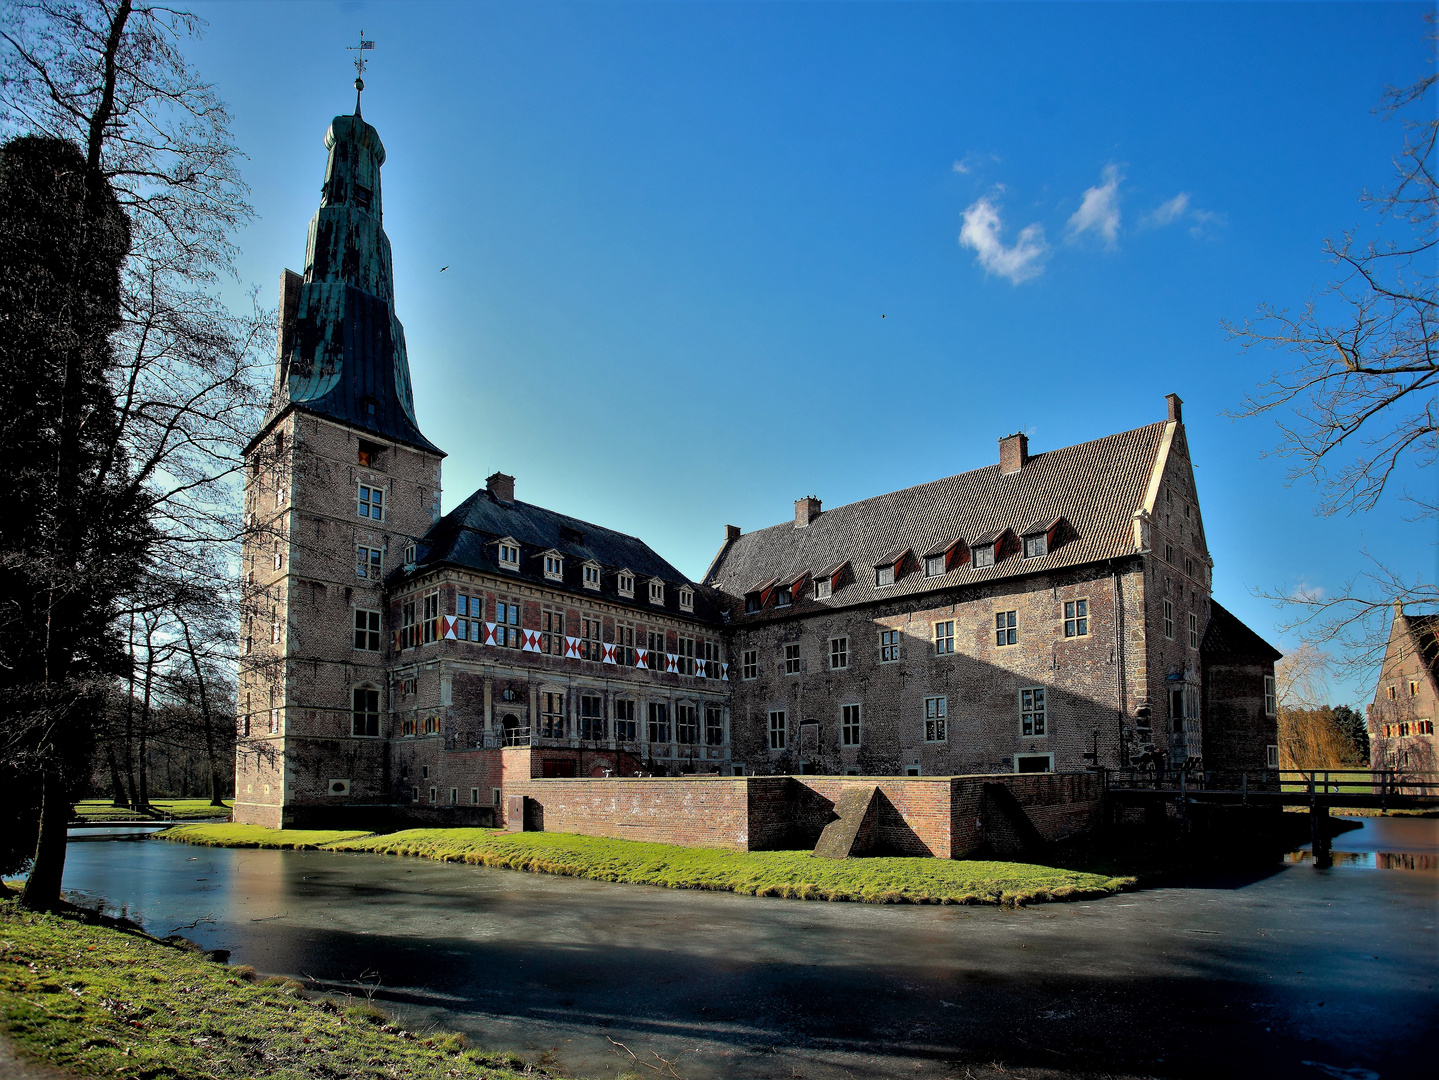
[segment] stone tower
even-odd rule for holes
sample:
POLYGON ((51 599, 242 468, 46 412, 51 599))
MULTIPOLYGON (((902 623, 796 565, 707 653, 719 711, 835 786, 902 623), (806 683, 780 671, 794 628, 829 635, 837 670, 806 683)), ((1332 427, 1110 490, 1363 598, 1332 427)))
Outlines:
POLYGON ((286 270, 281 279, 276 382, 266 420, 246 451, 244 583, 241 626, 235 821, 276 827, 349 820, 390 803, 386 658, 391 650, 390 616, 383 603, 383 577, 413 558, 413 544, 439 516, 442 452, 425 438, 416 423, 403 328, 395 313, 390 243, 382 227, 381 169, 386 155, 377 131, 360 117, 334 117, 325 137, 328 158, 319 208, 309 226, 304 274, 286 270))

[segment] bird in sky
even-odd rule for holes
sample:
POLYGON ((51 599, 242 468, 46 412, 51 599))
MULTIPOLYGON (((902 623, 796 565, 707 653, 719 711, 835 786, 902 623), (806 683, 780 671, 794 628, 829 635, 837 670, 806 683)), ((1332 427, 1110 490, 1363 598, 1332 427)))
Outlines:
POLYGON ((449 268, 449 264, 446 265, 440 269, 440 273, 444 272, 449 268))

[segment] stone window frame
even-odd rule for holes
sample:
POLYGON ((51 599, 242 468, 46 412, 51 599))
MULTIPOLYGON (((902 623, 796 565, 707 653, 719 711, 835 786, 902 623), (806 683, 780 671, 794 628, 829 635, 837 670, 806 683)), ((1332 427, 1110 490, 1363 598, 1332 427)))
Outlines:
POLYGON ((947 571, 947 557, 943 554, 925 556, 924 576, 928 578, 943 576, 947 571))
POLYGON ((1018 708, 1018 733, 1021 738, 1049 738, 1047 687, 1041 686, 1019 687, 1017 692, 1018 708), (1025 729, 1028 720, 1029 731, 1025 729))
POLYGON ((676 641, 676 669, 678 674, 692 676, 696 674, 696 659, 698 651, 696 639, 692 636, 677 634, 676 641))
POLYGON ((600 591, 602 578, 602 566, 591 559, 582 564, 582 586, 586 589, 593 591, 600 591))
POLYGON ((542 553, 543 560, 542 565, 544 578, 551 581, 563 582, 564 555, 553 548, 542 553))
POLYGON ((582 689, 579 693, 577 717, 577 737, 586 741, 601 741, 607 738, 608 726, 604 712, 604 702, 603 695, 597 691, 586 691, 582 689), (595 701, 597 711, 591 714, 586 712, 587 702, 595 701))
POLYGON ((565 689, 551 684, 542 683, 537 691, 536 701, 538 708, 536 734, 541 737, 557 739, 565 739, 569 737, 568 708, 567 694, 565 689))
POLYGON ((378 522, 385 522, 385 488, 374 484, 357 482, 356 501, 357 517, 378 522))
POLYGON ((924 700, 923 741, 927 743, 936 743, 947 742, 947 695, 928 696, 924 700))
POLYGON ((657 744, 668 745, 672 743, 673 729, 673 720, 667 700, 652 699, 646 702, 645 719, 646 727, 644 733, 647 737, 645 741, 652 745, 657 744))
POLYGON ((633 600, 635 593, 635 576, 633 572, 627 569, 620 569, 616 575, 616 584, 617 594, 621 597, 633 600))
POLYGON ((540 653, 563 658, 566 652, 565 608, 546 604, 541 607, 540 631, 541 637, 540 653))
POLYGON ((371 681, 367 680, 351 685, 351 738, 382 738, 382 688, 371 681), (360 694, 373 695, 373 703, 368 696, 362 700, 360 694), (367 730, 356 730, 361 727, 367 730))
POLYGON ((615 663, 619 666, 633 666, 635 657, 636 626, 627 620, 616 619, 615 623, 614 636, 615 663))
POLYGON ((854 748, 862 745, 863 730, 863 704, 851 702, 840 704, 840 725, 841 745, 845 747, 854 748))
POLYGON ((611 708, 615 742, 620 743, 635 743, 639 741, 639 720, 635 717, 638 712, 637 698, 628 696, 618 696, 612 699, 611 708), (622 735, 620 731, 620 724, 626 724, 630 734, 622 735), (621 712, 626 712, 627 716, 621 717, 621 712))
POLYGON ((783 672, 784 676, 798 675, 802 673, 802 661, 800 645, 797 641, 792 643, 782 643, 782 658, 783 672))
POLYGON ((849 635, 839 635, 829 639, 829 670, 836 671, 849 670, 849 635))
POLYGON ((432 644, 441 639, 440 626, 440 594, 438 586, 420 596, 422 605, 421 638, 423 644, 432 644))
POLYGON ((759 661, 758 656, 759 652, 757 648, 741 650, 741 681, 753 681, 759 677, 759 661))
POLYGON ((1069 639, 1089 636, 1089 625, 1090 619, 1088 608, 1090 598, 1086 596, 1062 601, 1061 608, 1062 637, 1069 639))
POLYGON ((515 572, 520 571, 521 548, 519 543, 513 536, 504 536, 497 541, 497 552, 496 559, 499 569, 515 572))
POLYGON ((381 581, 383 576, 383 557, 384 549, 367 545, 356 545, 356 574, 358 578, 373 581, 381 581))
POLYGON ((1189 612, 1187 616, 1188 624, 1189 646, 1193 649, 1198 649, 1200 645, 1200 638, 1198 626, 1198 617, 1196 612, 1189 612))
POLYGON ((937 620, 932 624, 934 649, 935 655, 953 655, 955 651, 954 645, 955 639, 955 619, 937 620), (948 632, 942 633, 942 628, 948 632))
POLYGON ((1279 769, 1279 748, 1277 744, 1268 744, 1266 747, 1266 769, 1279 769))
POLYGON ((353 610, 352 625, 352 650, 379 652, 382 647, 381 641, 382 637, 381 627, 382 613, 378 610, 356 606, 353 610), (365 625, 361 625, 363 616, 365 625))
POLYGON ((727 741, 726 734, 725 711, 724 706, 717 702, 706 702, 703 706, 704 712, 703 731, 705 745, 713 747, 726 745, 727 741), (717 723, 712 725, 710 721, 712 716, 717 716, 717 723), (718 733, 717 738, 711 736, 716 732, 718 733))
POLYGON ((479 805, 479 787, 471 787, 470 792, 471 796, 470 805, 475 806, 479 805))
POLYGON ((703 716, 700 710, 700 702, 691 698, 679 698, 672 705, 672 729, 673 741, 676 745, 695 746, 703 745, 702 740, 704 732, 703 725, 703 716), (687 710, 690 721, 686 726, 693 737, 688 740, 681 738, 681 710, 687 710))
POLYGON ((1174 640, 1174 613, 1172 600, 1165 598, 1162 603, 1162 622, 1163 636, 1168 640, 1174 640))
POLYGON ((897 628, 883 628, 878 629, 879 641, 879 663, 883 664, 900 662, 902 658, 902 632, 897 628))
POLYGON ((787 710, 781 709, 770 709, 768 713, 768 747, 771 752, 787 750, 787 710))
POLYGON ((1036 773, 1054 773, 1054 760, 1055 756, 1053 752, 1023 752, 1014 754, 1013 767, 1016 774, 1020 773, 1019 766, 1021 759, 1032 760, 1042 758, 1047 759, 1047 768, 1036 773))
POLYGON ((688 585, 680 587, 678 595, 678 603, 681 611, 692 613, 694 609, 694 591, 688 585))
POLYGON ((665 584, 662 579, 652 578, 648 581, 647 594, 648 600, 650 604, 658 606, 663 606, 665 602, 665 584))
POLYGON ((997 648, 1016 646, 1019 642, 1017 619, 1017 609, 1008 609, 995 612, 995 644, 997 648))
POLYGON ((1264 709, 1266 718, 1277 716, 1277 688, 1276 677, 1271 674, 1264 677, 1264 709))

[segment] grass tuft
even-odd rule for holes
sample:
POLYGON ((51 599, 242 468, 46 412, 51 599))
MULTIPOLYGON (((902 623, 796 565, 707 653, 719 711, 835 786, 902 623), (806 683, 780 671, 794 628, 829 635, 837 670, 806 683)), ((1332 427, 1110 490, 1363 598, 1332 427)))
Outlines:
POLYGON ((194 824, 176 826, 155 834, 156 838, 204 846, 246 848, 313 849, 373 835, 363 830, 278 830, 255 825, 231 824, 194 824))
POLYGON ((508 1080, 547 1075, 510 1054, 487 1054, 469 1049, 458 1034, 429 1032, 421 1036, 401 1030, 371 1004, 338 1007, 334 1001, 306 999, 293 980, 268 980, 256 985, 237 977, 238 971, 140 935, 26 911, 13 901, 0 902, 0 1027, 23 1052, 73 1074, 166 1080, 311 1080, 356 1077, 426 1080, 433 1077, 508 1080))

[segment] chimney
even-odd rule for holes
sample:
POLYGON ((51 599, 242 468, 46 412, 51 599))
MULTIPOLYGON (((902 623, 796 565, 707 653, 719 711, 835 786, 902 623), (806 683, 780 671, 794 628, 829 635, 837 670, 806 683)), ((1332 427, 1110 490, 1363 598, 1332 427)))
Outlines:
POLYGON ((741 535, 742 531, 738 526, 732 525, 726 525, 726 543, 730 543, 738 539, 741 535))
POLYGON ((1018 472, 1029 460, 1027 435, 1021 432, 1009 435, 999 440, 1000 452, 1000 466, 1002 474, 1009 475, 1018 472))
POLYGON ((795 501, 795 528, 806 528, 822 511, 821 502, 816 496, 810 495, 795 501))
POLYGON ((1182 401, 1177 394, 1171 393, 1166 395, 1166 400, 1168 408, 1167 420, 1171 421, 1182 422, 1182 401))
POLYGON ((497 472, 487 478, 486 483, 487 490, 496 500, 506 503, 513 503, 515 499, 515 477, 497 472))

